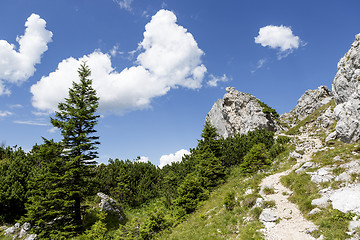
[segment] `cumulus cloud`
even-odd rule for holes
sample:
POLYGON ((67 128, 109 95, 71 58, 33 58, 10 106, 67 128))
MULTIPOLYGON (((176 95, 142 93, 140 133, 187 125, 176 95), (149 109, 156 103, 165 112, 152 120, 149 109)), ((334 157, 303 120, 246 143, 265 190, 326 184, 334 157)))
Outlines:
POLYGON ((11 115, 14 113, 7 111, 0 111, 0 117, 6 117, 11 115))
POLYGON ((260 44, 264 47, 269 47, 275 49, 279 49, 279 53, 278 57, 281 58, 285 57, 289 54, 295 49, 299 48, 301 41, 299 37, 294 35, 291 28, 282 25, 278 26, 269 25, 261 28, 260 27, 259 34, 255 39, 255 43, 260 44))
POLYGON ((141 156, 140 158, 136 160, 138 162, 145 163, 149 162, 149 158, 145 156, 141 156))
POLYGON ((174 162, 181 162, 184 155, 189 155, 190 153, 190 152, 184 149, 181 149, 174 154, 164 155, 161 156, 160 161, 159 168, 163 168, 165 165, 172 164, 174 162))
POLYGON ((230 80, 226 75, 225 73, 223 76, 219 77, 217 77, 211 74, 209 75, 210 79, 207 83, 208 86, 213 87, 217 87, 219 82, 226 82, 230 80))
POLYGON ((112 0, 120 6, 120 8, 125 9, 129 11, 131 11, 131 3, 134 1, 132 0, 112 0))
POLYGON ((124 69, 119 73, 112 67, 110 55, 96 50, 92 53, 84 56, 78 59, 70 58, 64 60, 58 64, 57 70, 42 78, 35 84, 31 88, 33 106, 41 111, 50 113, 57 109, 57 104, 67 97, 68 90, 71 86, 73 81, 78 82, 77 69, 83 61, 86 61, 92 72, 93 85, 100 99, 100 103, 99 110, 103 112, 111 112, 121 114, 127 111, 149 108, 153 98, 165 95, 172 88, 183 87, 193 89, 200 88, 207 69, 202 63, 201 58, 204 53, 198 46, 193 36, 184 28, 176 23, 176 16, 172 12, 164 10, 160 10, 145 27, 144 37, 142 42, 139 45, 139 52, 134 66, 124 69))
MULTIPOLYGON (((45 29, 46 23, 38 14, 32 14, 27 20, 25 24, 26 29, 24 35, 16 38, 20 48, 16 50, 15 44, 11 44, 4 40, 0 40, 0 79, 11 83, 20 84, 25 81, 35 73, 35 65, 41 62, 41 56, 48 48, 47 44, 52 41, 52 32, 45 29)), ((4 87, 3 82, 0 82, 0 95, 5 94, 10 94, 10 91, 4 87)))

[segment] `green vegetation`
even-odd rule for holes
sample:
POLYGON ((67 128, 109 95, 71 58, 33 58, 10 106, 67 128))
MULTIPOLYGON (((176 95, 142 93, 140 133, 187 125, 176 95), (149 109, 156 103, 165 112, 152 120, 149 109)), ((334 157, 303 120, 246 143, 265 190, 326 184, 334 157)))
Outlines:
POLYGON ((260 101, 259 99, 258 101, 259 103, 262 108, 262 110, 265 114, 269 114, 273 116, 274 118, 278 119, 279 117, 279 115, 276 110, 272 108, 265 103, 260 101))
MULTIPOLYGON (((315 121, 318 117, 330 107, 333 109, 336 106, 335 101, 334 99, 328 103, 322 106, 316 110, 310 115, 301 121, 297 123, 297 125, 287 131, 286 134, 290 135, 294 135, 299 133, 299 129, 304 126, 315 121)), ((330 129, 334 127, 333 125, 330 129)))

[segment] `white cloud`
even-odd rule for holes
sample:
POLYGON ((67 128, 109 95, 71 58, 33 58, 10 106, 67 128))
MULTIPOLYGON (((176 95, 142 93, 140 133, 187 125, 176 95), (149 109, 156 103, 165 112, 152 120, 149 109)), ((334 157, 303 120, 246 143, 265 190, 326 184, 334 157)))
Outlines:
MULTIPOLYGON (((3 95, 10 95, 11 93, 11 91, 5 87, 2 81, 0 79, 0 96, 3 95)), ((1 62, 0 64, 1 66, 1 62)))
POLYGON ((18 108, 23 108, 23 105, 19 104, 11 104, 13 105, 8 105, 11 109, 18 108))
POLYGON ((93 85, 100 99, 100 103, 99 110, 103 112, 111 112, 121 114, 127 111, 149 108, 152 99, 164 95, 172 88, 183 87, 193 89, 200 88, 203 79, 206 72, 206 67, 201 63, 201 58, 204 53, 198 46, 192 35, 184 28, 176 24, 176 16, 172 12, 164 10, 160 10, 145 27, 144 38, 139 47, 141 53, 137 56, 136 65, 118 72, 112 67, 110 55, 97 51, 78 59, 72 58, 66 59, 59 63, 56 71, 44 76, 35 84, 31 88, 33 106, 41 111, 51 112, 57 109, 57 104, 62 101, 68 94, 68 90, 71 86, 73 81, 78 82, 77 69, 82 61, 86 61, 92 72, 93 85))
POLYGON ((18 120, 14 121, 14 123, 26 125, 42 126, 49 126, 50 124, 42 122, 43 121, 37 121, 29 120, 27 121, 18 120))
POLYGON ((218 82, 226 82, 230 80, 226 75, 225 73, 222 77, 217 77, 211 74, 209 75, 210 79, 207 83, 208 86, 212 87, 216 87, 218 86, 218 82))
POLYGON ((132 0, 112 0, 120 6, 120 8, 125 9, 129 11, 131 11, 131 3, 134 1, 132 0))
POLYGON ((149 162, 149 158, 145 156, 141 156, 140 159, 135 160, 138 162, 145 163, 149 162))
MULTIPOLYGON (((52 32, 45 29, 46 25, 45 20, 41 19, 39 15, 35 14, 32 14, 27 20, 25 24, 26 29, 24 35, 19 37, 16 39, 19 44, 19 49, 17 52, 15 45, 11 44, 4 40, 0 40, 0 79, 4 80, 11 83, 21 84, 23 82, 33 75, 35 71, 35 65, 41 62, 41 56, 48 48, 47 44, 51 41, 52 36, 52 32)), ((10 94, 10 92, 0 83, 0 94, 10 94)))
POLYGON ((278 26, 269 25, 261 28, 260 27, 259 34, 255 39, 255 43, 261 44, 264 47, 269 47, 275 49, 279 49, 279 54, 278 56, 280 59, 287 56, 289 54, 295 49, 299 48, 301 41, 299 37, 294 35, 291 28, 282 25, 278 26))
POLYGON ((14 113, 7 111, 0 111, 0 117, 6 117, 11 115, 14 113))
POLYGON ((163 168, 165 165, 172 164, 174 162, 181 162, 184 155, 189 155, 190 153, 190 152, 184 149, 181 149, 174 154, 164 155, 161 156, 160 161, 159 168, 163 168))
POLYGON ((120 46, 117 45, 113 46, 113 47, 109 52, 111 56, 115 57, 115 56, 124 54, 124 52, 120 51, 119 52, 119 47, 120 46))
POLYGON ((49 133, 54 133, 59 129, 57 127, 53 127, 47 130, 49 133))
POLYGON ((263 59, 258 60, 255 70, 252 70, 251 73, 255 73, 255 71, 263 67, 264 65, 267 61, 267 59, 265 58, 261 58, 263 59))

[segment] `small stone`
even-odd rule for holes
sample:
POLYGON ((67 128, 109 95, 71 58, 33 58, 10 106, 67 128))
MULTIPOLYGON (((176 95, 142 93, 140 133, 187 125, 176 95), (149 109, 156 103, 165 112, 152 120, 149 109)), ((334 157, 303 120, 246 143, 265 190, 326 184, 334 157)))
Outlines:
POLYGON ((327 196, 322 196, 321 198, 312 200, 311 205, 316 206, 321 208, 325 208, 329 206, 330 204, 329 198, 325 197, 327 196))
POLYGON ((268 209, 264 209, 260 215, 259 220, 263 222, 274 222, 278 220, 278 216, 274 215, 276 214, 272 212, 272 211, 268 209))
POLYGON ((309 212, 309 215, 313 215, 318 213, 322 211, 318 208, 315 208, 313 209, 309 212))
POLYGON ((294 151, 290 153, 289 152, 289 157, 292 157, 301 159, 302 157, 302 155, 294 151))

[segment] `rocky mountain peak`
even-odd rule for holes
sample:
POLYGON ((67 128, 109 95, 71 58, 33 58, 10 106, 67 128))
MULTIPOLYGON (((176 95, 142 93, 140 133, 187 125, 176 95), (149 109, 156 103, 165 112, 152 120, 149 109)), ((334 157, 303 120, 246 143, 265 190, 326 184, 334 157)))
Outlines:
POLYGON ((332 88, 334 95, 335 100, 337 104, 344 103, 352 99, 359 99, 360 97, 359 93, 360 83, 360 34, 355 35, 355 41, 353 42, 349 51, 342 57, 338 63, 338 71, 334 79, 332 84, 332 88))
POLYGON ((237 134, 244 134, 257 128, 263 128, 274 132, 278 127, 276 123, 275 117, 271 114, 264 111, 264 108, 259 100, 250 94, 237 91, 234 87, 226 87, 226 93, 223 98, 215 102, 212 108, 207 115, 206 120, 216 127, 220 136, 226 137, 233 136, 237 134))
POLYGON ((298 99, 297 104, 294 109, 289 112, 290 113, 285 113, 281 115, 280 119, 284 122, 290 127, 294 126, 300 121, 301 121, 313 113, 322 106, 328 103, 333 99, 333 95, 331 91, 327 86, 321 86, 316 89, 312 90, 308 90, 298 99))
POLYGON ((332 86, 335 100, 337 105, 334 111, 337 120, 337 124, 335 128, 336 131, 333 135, 341 140, 345 142, 354 142, 360 139, 360 34, 356 34, 355 40, 352 44, 350 49, 340 60, 338 64, 338 71, 333 81, 332 86))

